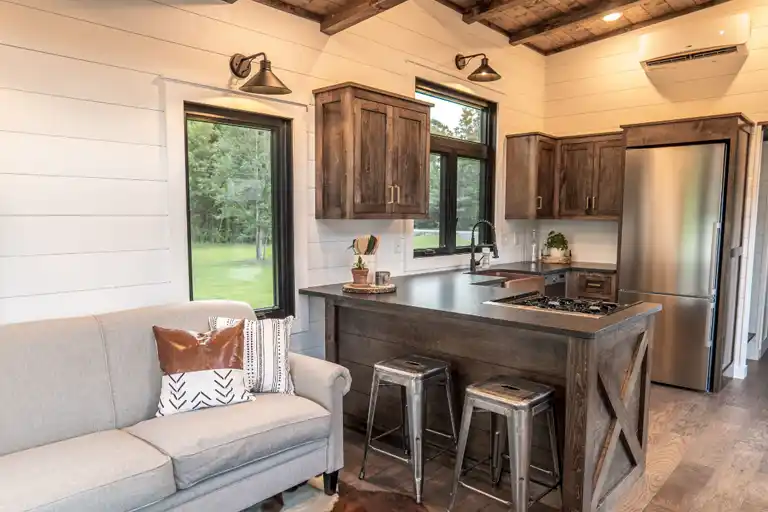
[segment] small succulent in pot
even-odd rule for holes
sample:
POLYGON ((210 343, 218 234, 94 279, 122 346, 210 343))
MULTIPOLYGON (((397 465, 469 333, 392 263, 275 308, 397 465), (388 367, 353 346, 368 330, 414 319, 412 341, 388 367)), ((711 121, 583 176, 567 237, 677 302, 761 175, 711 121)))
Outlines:
POLYGON ((362 257, 359 254, 354 262, 351 270, 354 284, 367 284, 367 279, 369 271, 362 257))
POLYGON ((545 248, 548 249, 551 257, 559 258, 567 256, 568 248, 568 242, 565 236, 561 232, 549 231, 545 244, 545 248))

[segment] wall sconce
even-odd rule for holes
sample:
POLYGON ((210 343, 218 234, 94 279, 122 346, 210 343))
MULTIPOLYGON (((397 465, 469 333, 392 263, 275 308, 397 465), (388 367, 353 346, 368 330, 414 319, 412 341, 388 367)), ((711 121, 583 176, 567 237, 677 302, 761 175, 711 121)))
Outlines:
POLYGON ((455 64, 458 70, 462 70, 466 67, 470 60, 475 57, 482 56, 481 64, 477 69, 468 76, 468 80, 476 82, 486 82, 495 81, 501 79, 501 76, 489 66, 487 56, 483 53, 479 53, 473 55, 465 56, 461 54, 457 54, 455 58, 455 64))
POLYGON ((250 93, 275 95, 288 94, 292 92, 282 81, 275 76, 271 69, 271 63, 267 58, 266 53, 261 52, 247 57, 239 53, 232 56, 230 60, 230 69, 233 75, 242 79, 247 78, 251 71, 251 62, 258 57, 262 57, 259 71, 239 89, 242 91, 250 93))

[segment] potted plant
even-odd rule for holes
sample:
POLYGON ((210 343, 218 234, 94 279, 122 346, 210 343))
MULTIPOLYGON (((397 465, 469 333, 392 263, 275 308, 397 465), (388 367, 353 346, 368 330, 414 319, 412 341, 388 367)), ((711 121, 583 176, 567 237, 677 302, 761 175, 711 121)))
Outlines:
POLYGON ((564 259, 567 257, 568 249, 568 242, 565 236, 561 232, 549 231, 545 244, 545 248, 549 251, 549 254, 552 259, 564 259))
POLYGON ((351 270, 353 278, 353 283, 356 284, 363 285, 367 284, 368 280, 369 269, 366 266, 365 262, 362 257, 358 255, 355 261, 351 270))

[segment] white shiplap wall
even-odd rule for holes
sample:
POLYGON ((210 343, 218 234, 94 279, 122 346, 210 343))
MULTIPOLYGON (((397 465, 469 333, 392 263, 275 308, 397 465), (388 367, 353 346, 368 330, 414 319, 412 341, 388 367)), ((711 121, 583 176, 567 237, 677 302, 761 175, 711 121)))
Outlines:
MULTIPOLYGON (((177 259, 179 216, 174 197, 179 187, 176 171, 169 175, 166 137, 175 137, 167 121, 163 84, 180 81, 226 89, 237 85, 230 80, 227 63, 230 54, 266 51, 277 73, 295 92, 285 99, 306 108, 298 136, 307 156, 294 162, 299 177, 294 196, 297 225, 296 251, 298 286, 338 282, 347 278, 349 254, 345 249, 353 235, 371 232, 383 236, 378 265, 399 273, 454 265, 460 261, 451 257, 418 263, 409 257, 410 221, 315 221, 314 216, 314 135, 311 89, 350 80, 405 94, 412 94, 416 76, 463 88, 499 103, 499 134, 542 129, 544 113, 544 58, 524 48, 511 48, 503 37, 481 26, 463 24, 459 15, 431 0, 412 0, 331 38, 320 33, 317 24, 244 0, 231 5, 215 0, 0 0, 0 131, 0 323, 91 313, 187 299, 177 259), (508 79, 485 86, 473 85, 451 66, 455 53, 487 52, 495 68, 508 79)), ((320 349, 318 339, 298 334, 293 348, 313 354, 320 349)), ((510 242, 516 223, 500 223, 501 241, 510 242)), ((298 332, 308 329, 306 302, 299 309, 298 332)), ((513 260, 521 248, 508 243, 501 253, 513 260)), ((497 194, 503 194, 503 173, 499 172, 497 194)), ((503 151, 499 151, 497 164, 501 170, 503 151)))

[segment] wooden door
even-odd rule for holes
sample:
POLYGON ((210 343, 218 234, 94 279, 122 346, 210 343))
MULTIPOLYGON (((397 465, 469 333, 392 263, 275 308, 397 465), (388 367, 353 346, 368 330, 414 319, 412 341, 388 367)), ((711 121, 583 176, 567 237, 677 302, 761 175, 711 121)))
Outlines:
POLYGON ((623 138, 614 140, 598 141, 594 143, 594 154, 595 158, 592 199, 591 206, 591 213, 598 216, 605 216, 618 218, 621 214, 623 195, 624 149, 623 138))
POLYGON ((587 215, 593 189, 594 159, 593 155, 594 143, 590 142, 580 142, 576 143, 562 142, 560 149, 560 178, 559 217, 581 217, 587 215))
POLYGON ((554 218, 555 214, 555 175, 556 153, 556 144, 552 140, 539 137, 538 146, 537 182, 536 215, 537 218, 554 218))
POLYGON ((354 190, 352 210, 355 218, 373 217, 381 218, 390 212, 394 194, 389 180, 391 161, 389 153, 392 144, 391 115, 392 107, 382 103, 359 99, 354 99, 354 161, 353 184, 354 190))
POLYGON ((393 149, 392 178, 391 182, 394 189, 394 198, 393 211, 398 218, 406 217, 413 218, 426 217, 428 213, 429 147, 429 118, 427 114, 403 108, 395 107, 393 113, 393 134, 394 144, 393 149))

